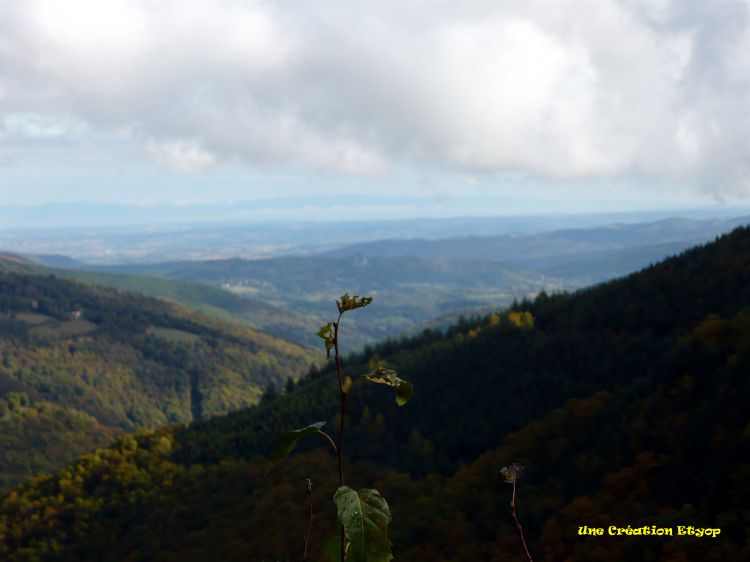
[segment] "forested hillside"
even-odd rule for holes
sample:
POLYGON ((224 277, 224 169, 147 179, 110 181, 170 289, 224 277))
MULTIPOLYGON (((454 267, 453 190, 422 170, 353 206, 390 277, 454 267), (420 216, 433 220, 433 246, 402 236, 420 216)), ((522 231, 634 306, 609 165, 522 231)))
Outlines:
POLYGON ((30 272, 33 268, 33 262, 25 258, 16 255, 3 252, 0 252, 0 272, 30 272))
POLYGON ((111 288, 175 302, 219 320, 244 324, 260 331, 303 346, 317 345, 315 330, 318 323, 313 318, 245 296, 240 296, 224 289, 199 284, 149 277, 82 270, 75 268, 85 265, 63 256, 43 256, 47 265, 11 254, 0 253, 0 272, 19 272, 42 275, 49 275, 81 282, 90 285, 111 288))
MULTIPOLYGON (((629 277, 571 295, 546 296, 518 304, 510 312, 459 323, 445 334, 427 331, 415 338, 388 341, 349 358, 346 364, 352 374, 365 373, 368 364, 385 362, 415 384, 415 397, 401 409, 390 398, 355 383, 346 412, 350 426, 347 471, 353 483, 376 487, 389 499, 394 519, 390 529, 396 560, 415 562, 524 559, 509 510, 510 489, 500 478, 500 468, 515 461, 528 467, 519 489, 518 508, 535 561, 680 561, 741 560, 750 558, 749 526, 750 416, 746 408, 750 395, 750 228, 744 228, 629 277), (722 528, 719 538, 673 537, 580 537, 580 526, 689 526, 722 528)), ((54 474, 36 477, 0 499, 0 554, 9 560, 300 560, 306 523, 305 478, 313 478, 317 513, 312 540, 313 560, 323 560, 322 543, 335 533, 331 496, 336 486, 335 457, 315 442, 302 444, 297 453, 263 476, 276 433, 317 420, 334 422, 338 392, 331 369, 316 370, 283 395, 246 410, 199 423, 128 436, 54 474)))
POLYGON ((69 269, 55 269, 52 273, 59 277, 76 280, 84 283, 108 287, 173 301, 212 317, 225 321, 243 324, 273 336, 304 346, 318 345, 315 334, 318 324, 316 320, 297 312, 276 306, 245 296, 241 296, 220 288, 165 279, 69 269))
POLYGON ((0 488, 5 488, 36 472, 56 468, 80 454, 110 442, 113 435, 125 431, 204 419, 257 403, 266 388, 281 386, 304 371, 313 359, 310 352, 295 345, 240 326, 218 322, 169 303, 132 294, 86 286, 51 276, 8 272, 0 273, 0 468, 0 488))

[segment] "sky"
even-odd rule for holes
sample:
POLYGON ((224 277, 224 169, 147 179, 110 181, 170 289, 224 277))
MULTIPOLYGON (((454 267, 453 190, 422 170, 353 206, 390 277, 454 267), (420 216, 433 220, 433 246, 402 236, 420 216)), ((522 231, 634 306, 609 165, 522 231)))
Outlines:
POLYGON ((132 209, 244 207, 248 218, 372 218, 672 209, 750 205, 750 1, 617 0, 567 1, 401 1, 0 0, 0 223, 22 222, 25 207, 58 204, 125 205, 132 209))

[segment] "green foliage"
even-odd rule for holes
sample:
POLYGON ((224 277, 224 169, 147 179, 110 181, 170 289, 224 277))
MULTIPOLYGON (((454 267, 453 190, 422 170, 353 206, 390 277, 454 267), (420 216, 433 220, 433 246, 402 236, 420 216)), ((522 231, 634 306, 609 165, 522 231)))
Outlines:
POLYGON ((331 351, 333 350, 335 345, 334 340, 334 330, 332 322, 328 322, 320 328, 317 334, 319 338, 323 339, 325 345, 326 353, 326 357, 330 358, 331 351))
POLYGON ((395 371, 383 367, 379 367, 372 373, 368 374, 363 377, 364 379, 374 383, 386 385, 396 389, 396 402, 400 407, 406 404, 413 394, 413 385, 407 381, 400 378, 395 371))
POLYGON ((360 297, 357 295, 351 296, 347 293, 343 294, 340 299, 335 301, 340 315, 347 311, 365 307, 372 303, 373 299, 372 297, 360 297))
MULTIPOLYGON (((340 419, 338 448, 328 435, 321 431, 322 421, 299 430, 287 431, 279 436, 270 461, 274 462, 287 455, 304 435, 320 433, 328 439, 337 455, 339 480, 339 487, 333 499, 338 509, 338 516, 345 534, 338 536, 338 549, 328 544, 325 549, 335 561, 345 557, 345 562, 387 562, 392 559, 390 542, 387 537, 387 526, 391 519, 388 505, 376 490, 363 489, 358 493, 344 485, 343 455, 346 400, 352 385, 352 379, 343 373, 340 354, 339 333, 341 318, 345 312, 370 305, 372 297, 351 296, 346 292, 336 303, 340 315, 336 323, 329 322, 319 330, 318 336, 324 340, 327 357, 333 349, 335 353, 335 365, 339 389, 339 413, 340 419), (336 552, 331 554, 332 547, 336 552)), ((404 405, 413 392, 412 386, 398 377, 395 371, 380 367, 365 379, 396 388, 397 404, 404 405)))
POLYGON ((271 455, 271 462, 275 463, 287 456, 295 447, 300 439, 308 435, 319 434, 329 441, 335 450, 336 448, 332 440, 322 429, 326 422, 317 422, 301 429, 288 431, 281 434, 277 437, 276 446, 271 455))
POLYGON ((337 535, 332 537, 326 542, 325 547, 325 553, 329 560, 333 562, 340 562, 341 558, 340 547, 341 535, 337 535))
POLYGON ((346 486, 341 486, 334 496, 334 502, 337 507, 338 519, 344 529, 347 543, 345 557, 345 562, 388 562, 393 559, 391 548, 392 544, 387 535, 387 528, 391 520, 391 514, 387 502, 382 498, 377 490, 369 489, 363 489, 356 491, 346 486))

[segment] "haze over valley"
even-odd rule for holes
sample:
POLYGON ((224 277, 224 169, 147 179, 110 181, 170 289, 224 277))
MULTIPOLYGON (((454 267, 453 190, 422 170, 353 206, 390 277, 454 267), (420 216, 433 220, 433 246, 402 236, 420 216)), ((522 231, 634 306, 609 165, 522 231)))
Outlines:
MULTIPOLYGON (((315 344, 313 327, 324 322, 333 296, 349 292, 374 296, 380 306, 363 312, 354 322, 349 342, 354 350, 366 343, 413 333, 427 326, 447 326, 460 317, 490 312, 543 292, 550 293, 570 291, 631 273, 749 222, 750 216, 706 219, 669 218, 650 222, 608 223, 612 216, 541 217, 437 219, 389 222, 302 224, 286 225, 286 234, 280 235, 291 244, 272 253, 290 254, 277 257, 240 258, 264 253, 274 232, 284 232, 285 225, 250 225, 227 228, 183 225, 154 233, 135 229, 140 235, 115 234, 112 230, 99 230, 100 239, 116 243, 106 259, 121 262, 117 265, 85 262, 68 256, 46 253, 26 255, 38 265, 56 268, 59 275, 177 301, 221 318, 236 320, 303 345, 315 344), (159 245, 159 257, 182 256, 186 241, 196 245, 210 232, 215 244, 230 244, 218 254, 236 251, 227 240, 245 237, 247 244, 237 257, 149 263, 127 260, 146 242, 159 245), (596 226, 558 229, 559 224, 591 223, 596 226), (386 233, 403 233, 410 237, 378 239, 386 233), (445 239, 442 235, 452 232, 460 234, 445 239), (184 284, 204 285, 213 289, 193 287, 184 284)), ((41 246, 37 250, 51 253, 56 246, 41 246)), ((81 231, 71 230, 69 236, 81 236, 81 231)))

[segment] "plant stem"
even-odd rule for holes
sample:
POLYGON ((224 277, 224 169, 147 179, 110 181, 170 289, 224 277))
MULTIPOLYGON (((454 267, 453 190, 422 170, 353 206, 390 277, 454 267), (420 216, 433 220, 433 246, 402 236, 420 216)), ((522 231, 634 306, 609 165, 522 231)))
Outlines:
POLYGON ((320 431, 320 433, 328 442, 331 446, 335 453, 339 450, 338 449, 332 438, 326 432, 322 431, 320 431))
POLYGON ((339 474, 339 486, 344 486, 344 481, 343 459, 344 447, 344 415, 346 400, 346 394, 343 388, 343 368, 341 360, 339 342, 339 326, 341 318, 340 313, 337 322, 333 323, 334 331, 334 339, 335 361, 338 379, 340 395, 340 411, 339 436, 337 451, 339 474))
POLYGON ((516 510, 516 484, 515 480, 512 482, 513 488, 511 504, 512 511, 512 515, 517 527, 521 540, 524 550, 526 556, 529 562, 533 562, 532 557, 527 547, 522 527, 517 517, 516 510))
POLYGON ((310 536, 314 518, 312 496, 312 481, 309 479, 307 479, 307 494, 309 509, 309 519, 308 528, 305 537, 304 543, 304 547, 303 562, 307 562, 308 558, 308 548, 310 536))
MULTIPOLYGON (((342 315, 340 312, 337 321, 333 323, 334 331, 334 340, 335 360, 339 386, 340 396, 340 409, 339 440, 337 450, 338 465, 339 473, 339 486, 344 486, 344 481, 343 459, 344 449, 344 416, 347 396, 343 386, 344 383, 343 370, 341 359, 339 343, 339 326, 342 315)), ((340 532, 340 562, 345 562, 345 531, 343 525, 341 525, 340 532)))

